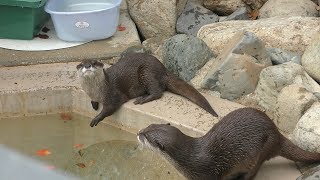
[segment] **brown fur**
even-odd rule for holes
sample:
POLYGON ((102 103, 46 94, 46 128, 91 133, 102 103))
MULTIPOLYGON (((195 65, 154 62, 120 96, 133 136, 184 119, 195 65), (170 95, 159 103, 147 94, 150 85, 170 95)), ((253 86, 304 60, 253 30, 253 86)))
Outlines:
POLYGON ((194 103, 201 107, 214 116, 218 116, 217 115, 203 95, 200 94, 197 90, 187 83, 167 71, 161 62, 153 56, 145 53, 132 53, 123 57, 116 63, 109 68, 103 71, 101 63, 94 61, 84 61, 80 64, 77 67, 79 74, 82 87, 92 100, 92 105, 94 109, 98 109, 98 103, 102 103, 103 107, 101 113, 96 116, 91 122, 90 126, 95 126, 106 117, 111 115, 124 103, 130 99, 137 98, 134 102, 136 104, 143 104, 162 97, 164 90, 166 90, 182 96, 190 100, 194 103), (94 72, 92 75, 84 76, 82 70, 85 66, 90 66, 94 72))
POLYGON ((248 180, 253 179, 263 162, 279 155, 294 161, 309 162, 320 162, 320 154, 306 151, 295 145, 281 134, 271 119, 261 111, 251 108, 243 108, 234 111, 228 114, 215 125, 212 128, 209 132, 203 136, 198 138, 193 138, 184 134, 178 129, 172 126, 163 124, 153 124, 142 130, 138 133, 138 138, 141 143, 147 145, 150 149, 158 150, 184 175, 189 179, 200 180, 222 180, 237 179, 248 180))

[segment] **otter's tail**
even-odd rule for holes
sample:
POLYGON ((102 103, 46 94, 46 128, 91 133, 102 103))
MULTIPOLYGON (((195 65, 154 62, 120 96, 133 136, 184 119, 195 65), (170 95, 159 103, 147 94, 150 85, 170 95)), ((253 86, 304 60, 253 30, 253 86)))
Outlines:
POLYGON ((310 163, 316 162, 320 162, 320 153, 310 152, 304 150, 299 147, 286 138, 287 137, 282 136, 282 141, 280 149, 280 156, 284 157, 293 161, 303 162, 310 163))
POLYGON ((205 110, 211 114, 216 117, 218 116, 216 112, 214 111, 209 103, 201 93, 200 93, 193 87, 181 79, 170 73, 168 73, 168 74, 164 79, 167 89, 167 90, 171 92, 182 96, 188 99, 194 103, 201 107, 205 110))

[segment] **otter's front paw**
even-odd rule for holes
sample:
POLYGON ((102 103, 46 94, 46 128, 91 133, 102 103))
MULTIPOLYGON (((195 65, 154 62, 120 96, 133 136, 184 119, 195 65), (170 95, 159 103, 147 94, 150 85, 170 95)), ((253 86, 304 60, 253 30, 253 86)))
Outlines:
POLYGON ((92 107, 93 109, 97 111, 99 107, 99 103, 94 101, 91 101, 92 107))
POLYGON ((101 120, 95 118, 91 121, 90 126, 92 127, 97 126, 97 125, 101 120))

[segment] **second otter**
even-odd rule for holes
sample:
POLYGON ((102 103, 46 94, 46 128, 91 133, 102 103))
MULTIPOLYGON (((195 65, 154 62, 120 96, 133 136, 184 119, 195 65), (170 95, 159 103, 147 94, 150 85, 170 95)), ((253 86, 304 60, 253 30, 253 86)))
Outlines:
POLYGON ((160 98, 165 90, 169 91, 187 98, 214 116, 218 116, 217 115, 203 95, 190 85, 167 71, 161 62, 153 56, 145 53, 132 53, 126 56, 125 56, 109 68, 103 70, 103 63, 93 60, 87 60, 80 63, 77 67, 82 89, 88 94, 92 101, 91 102, 94 109, 98 110, 98 104, 101 103, 103 107, 101 112, 91 121, 90 125, 91 127, 95 126, 106 117, 111 115, 124 103, 130 99, 137 98, 134 102, 136 104, 143 104, 156 99, 160 98))
POLYGON ((279 155, 294 161, 309 162, 320 162, 320 153, 314 153, 305 151, 292 143, 279 132, 276 126, 271 119, 261 111, 251 108, 243 108, 234 111, 225 116, 202 137, 196 138, 191 137, 184 134, 178 129, 172 126, 164 124, 153 124, 142 130, 138 134, 138 139, 141 143, 154 150, 159 151, 165 157, 186 177, 193 180, 234 180, 238 179, 245 180, 249 180, 253 179, 264 161, 279 155))

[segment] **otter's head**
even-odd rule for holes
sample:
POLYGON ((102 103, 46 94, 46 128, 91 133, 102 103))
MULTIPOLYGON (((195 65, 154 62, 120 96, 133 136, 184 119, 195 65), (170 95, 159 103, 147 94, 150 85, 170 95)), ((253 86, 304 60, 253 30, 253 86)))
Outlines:
POLYGON ((104 64, 96 60, 85 60, 75 67, 77 68, 79 77, 88 78, 95 76, 98 74, 103 74, 103 68, 104 64))
POLYGON ((172 150, 176 148, 181 145, 180 142, 182 142, 178 139, 181 139, 183 135, 184 136, 185 136, 180 130, 175 127, 170 125, 171 124, 152 124, 147 127, 147 128, 140 130, 137 136, 138 139, 140 143, 149 148, 152 150, 158 150, 162 153, 167 154, 171 154, 167 152, 172 150))

